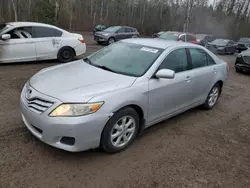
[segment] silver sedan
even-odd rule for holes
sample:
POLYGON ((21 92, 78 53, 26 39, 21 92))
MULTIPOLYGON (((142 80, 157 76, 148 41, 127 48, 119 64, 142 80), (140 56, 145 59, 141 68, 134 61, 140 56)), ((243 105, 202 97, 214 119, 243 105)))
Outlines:
POLYGON ((208 50, 200 46, 182 42, 168 41, 157 39, 138 39, 125 40, 115 43, 100 50, 83 60, 76 61, 43 69, 32 77, 23 88, 20 101, 22 118, 26 126, 32 134, 42 141, 50 145, 67 151, 74 152, 101 147, 106 152, 115 153, 127 148, 143 130, 155 124, 199 105, 208 110, 213 108, 221 94, 222 88, 227 77, 228 68, 227 63, 220 59, 208 50))

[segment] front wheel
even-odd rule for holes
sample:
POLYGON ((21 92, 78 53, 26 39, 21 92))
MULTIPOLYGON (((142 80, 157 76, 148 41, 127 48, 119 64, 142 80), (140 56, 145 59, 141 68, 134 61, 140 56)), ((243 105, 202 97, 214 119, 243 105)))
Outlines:
POLYGON ((209 93, 205 102, 202 106, 204 109, 209 110, 213 108, 216 104, 220 95, 221 89, 220 85, 217 82, 212 88, 209 93))
POLYGON ((133 109, 129 107, 126 107, 119 111, 114 114, 105 126, 103 131, 102 133, 100 147, 105 151, 109 153, 116 153, 121 151, 128 147, 134 140, 136 138, 139 128, 139 117, 137 112, 133 109))
POLYGON ((115 38, 111 37, 110 39, 109 37, 107 44, 108 42, 108 46, 109 45, 115 42, 115 38))

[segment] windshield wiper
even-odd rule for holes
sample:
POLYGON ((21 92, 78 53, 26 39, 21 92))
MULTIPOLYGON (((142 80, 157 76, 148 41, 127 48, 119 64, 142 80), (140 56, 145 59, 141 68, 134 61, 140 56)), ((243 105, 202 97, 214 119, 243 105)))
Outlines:
POLYGON ((84 58, 86 59, 82 59, 89 64, 93 65, 92 64, 92 63, 90 59, 88 58, 84 58))
POLYGON ((85 58, 84 61, 85 61, 89 64, 91 65, 102 69, 105 70, 112 72, 117 73, 117 72, 103 65, 99 65, 93 64, 89 58, 85 58))
POLYGON ((94 66, 102 69, 105 70, 112 72, 117 73, 117 72, 107 67, 102 65, 98 65, 92 64, 94 66))

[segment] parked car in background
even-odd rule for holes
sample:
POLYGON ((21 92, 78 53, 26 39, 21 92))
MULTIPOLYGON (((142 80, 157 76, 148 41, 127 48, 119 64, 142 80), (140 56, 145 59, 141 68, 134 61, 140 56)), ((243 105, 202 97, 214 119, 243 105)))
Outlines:
POLYGON ((165 32, 159 36, 159 38, 167 40, 171 40, 178 41, 187 42, 195 44, 198 44, 198 42, 195 35, 191 33, 176 32, 174 31, 167 31, 169 32, 165 32))
POLYGON ((216 54, 234 54, 236 52, 236 48, 237 44, 233 41, 228 39, 215 39, 215 40, 209 43, 208 42, 208 46, 207 48, 211 51, 216 54))
POLYGON ((196 34, 196 36, 198 43, 199 44, 205 47, 207 47, 207 44, 210 42, 214 41, 216 38, 215 36, 206 34, 196 34))
POLYGON ((244 37, 245 38, 240 38, 237 44, 237 50, 240 54, 242 51, 249 49, 247 48, 250 48, 250 38, 244 37))
POLYGON ((136 28, 131 27, 127 26, 112 26, 100 32, 96 32, 94 35, 94 40, 99 44, 103 44, 103 43, 107 44, 111 44, 117 41, 129 38, 134 38, 139 36, 140 35, 136 28))
POLYGON ((128 39, 115 43, 100 50, 84 59, 70 63, 46 68, 34 75, 25 85, 22 90, 20 99, 21 115, 26 126, 31 133, 43 142, 58 148, 72 152, 81 151, 99 147, 108 152, 113 153, 121 151, 128 147, 144 129, 173 116, 200 105, 205 109, 209 110, 213 108, 222 92, 223 84, 227 77, 227 64, 211 52, 202 46, 172 41, 139 38, 135 39, 128 39))
POLYGON ((68 62, 73 60, 77 56, 84 54, 86 50, 86 46, 82 35, 69 32, 54 26, 46 24, 31 22, 13 22, 0 25, 0 51, 4 52, 0 56, 0 63, 20 62, 29 61, 44 60, 57 59, 61 62, 68 62))
POLYGON ((153 33, 152 38, 157 38, 158 37, 165 32, 167 31, 161 31, 157 33, 153 33))
POLYGON ((93 33, 94 34, 96 33, 94 32, 102 31, 106 29, 106 26, 104 25, 98 25, 94 28, 93 33))
POLYGON ((248 49, 244 51, 239 54, 238 55, 235 62, 235 68, 236 72, 238 72, 249 71, 250 73, 250 49, 248 49))

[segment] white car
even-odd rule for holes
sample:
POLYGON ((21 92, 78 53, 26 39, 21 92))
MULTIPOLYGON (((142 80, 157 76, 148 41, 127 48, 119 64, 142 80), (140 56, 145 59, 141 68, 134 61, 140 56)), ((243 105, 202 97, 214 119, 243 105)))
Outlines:
POLYGON ((11 23, 0 24, 0 63, 22 62, 27 61, 46 60, 57 59, 61 62, 68 62, 73 60, 74 58, 83 54, 86 52, 86 45, 83 36, 79 34, 72 33, 51 25, 39 23, 29 22, 9 22, 11 23))

